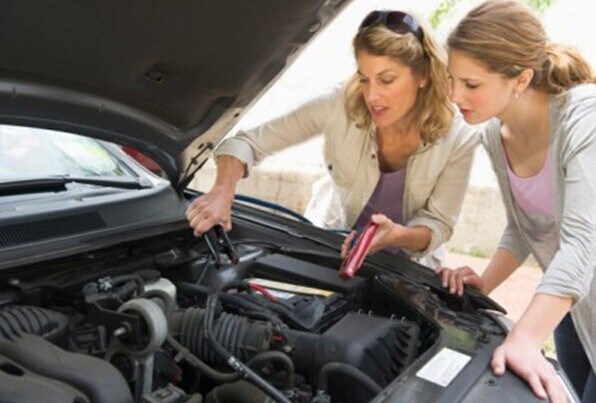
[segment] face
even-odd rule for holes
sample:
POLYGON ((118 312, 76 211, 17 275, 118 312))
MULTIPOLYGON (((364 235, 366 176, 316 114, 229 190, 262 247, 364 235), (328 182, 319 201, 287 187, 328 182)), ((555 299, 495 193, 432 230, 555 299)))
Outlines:
POLYGON ((387 56, 377 56, 361 51, 357 57, 358 73, 363 96, 373 121, 377 127, 384 128, 404 123, 414 113, 414 109, 420 88, 427 82, 413 73, 411 68, 394 59, 387 56))
POLYGON ((457 104, 466 122, 473 124, 478 124, 496 116, 502 119, 507 112, 515 95, 517 80, 506 78, 500 74, 491 72, 478 61, 460 52, 452 51, 449 54, 448 69, 451 79, 451 100, 457 104))

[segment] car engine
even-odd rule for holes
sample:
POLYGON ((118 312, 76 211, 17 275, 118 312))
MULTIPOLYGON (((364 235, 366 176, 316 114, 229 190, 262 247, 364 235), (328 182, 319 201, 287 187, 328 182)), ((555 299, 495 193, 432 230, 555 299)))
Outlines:
POLYGON ((392 294, 396 282, 390 274, 341 281, 337 274, 338 256, 316 256, 300 251, 292 251, 262 242, 237 242, 238 262, 224 259, 216 262, 212 254, 189 235, 171 235, 123 244, 117 247, 48 262, 42 271, 37 265, 21 268, 6 278, 0 301, 0 389, 6 402, 38 401, 53 402, 267 402, 365 402, 377 395, 420 355, 437 338, 437 330, 392 294))

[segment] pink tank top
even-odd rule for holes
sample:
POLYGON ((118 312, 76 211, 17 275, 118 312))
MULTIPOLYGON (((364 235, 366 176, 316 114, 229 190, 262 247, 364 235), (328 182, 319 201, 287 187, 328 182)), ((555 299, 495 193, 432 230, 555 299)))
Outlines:
POLYGON ((505 155, 508 178, 511 191, 518 205, 528 214, 554 216, 554 199, 553 190, 554 182, 551 153, 549 149, 546 161, 540 172, 533 176, 529 177, 518 177, 512 170, 505 155))

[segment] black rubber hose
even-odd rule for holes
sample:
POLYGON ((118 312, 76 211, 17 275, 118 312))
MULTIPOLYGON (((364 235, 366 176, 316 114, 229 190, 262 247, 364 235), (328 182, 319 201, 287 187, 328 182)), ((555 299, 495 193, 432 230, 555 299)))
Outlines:
MULTIPOLYGON (((275 315, 271 309, 236 295, 225 293, 221 293, 219 297, 222 303, 232 305, 238 308, 241 308, 249 312, 263 312, 270 321, 278 325, 282 324, 281 320, 275 315)), ((177 283, 179 290, 188 292, 197 293, 206 296, 213 291, 208 287, 185 282, 177 283)))
POLYGON ((111 277, 111 282, 113 286, 114 286, 131 281, 135 281, 138 287, 137 294, 140 295, 144 293, 144 287, 145 283, 142 277, 138 275, 128 274, 120 275, 111 277))
POLYGON ((264 321, 270 322, 278 326, 278 331, 281 331, 282 326, 284 325, 283 321, 273 314, 270 314, 266 312, 261 311, 257 311, 243 310, 241 314, 252 319, 258 319, 264 321))
POLYGON ((172 336, 168 334, 166 341, 179 353, 183 356, 185 360, 198 369, 201 373, 218 382, 223 383, 227 383, 236 381, 242 378, 242 376, 239 372, 225 373, 221 372, 214 369, 200 359, 189 350, 181 344, 172 336))
POLYGON ((207 296, 212 291, 211 287, 201 285, 187 282, 178 282, 180 283, 176 283, 176 288, 177 287, 179 291, 185 291, 197 294, 197 293, 203 295, 207 296))
POLYGON ((131 280, 126 282, 121 286, 116 289, 113 293, 114 297, 115 296, 122 301, 128 301, 138 290, 138 285, 137 281, 131 280))
POLYGON ((214 313, 217 307, 219 299, 219 293, 215 292, 208 297, 205 317, 204 336, 209 346, 227 362, 233 369, 239 372, 248 380, 279 403, 291 403, 291 401, 282 393, 240 361, 222 347, 214 338, 212 334, 212 330, 214 319, 214 313))
POLYGON ((356 381, 368 391, 375 395, 379 394, 383 390, 382 387, 366 374, 356 367, 351 365, 339 362, 329 362, 322 367, 319 372, 318 387, 320 390, 327 391, 328 385, 328 378, 331 373, 342 373, 352 378, 356 381))
POLYGON ((260 354, 251 359, 247 364, 249 367, 254 368, 267 362, 275 361, 281 363, 285 367, 286 375, 286 382, 283 389, 290 390, 294 387, 295 379, 295 374, 294 365, 292 361, 288 355, 282 352, 278 351, 268 351, 260 354))

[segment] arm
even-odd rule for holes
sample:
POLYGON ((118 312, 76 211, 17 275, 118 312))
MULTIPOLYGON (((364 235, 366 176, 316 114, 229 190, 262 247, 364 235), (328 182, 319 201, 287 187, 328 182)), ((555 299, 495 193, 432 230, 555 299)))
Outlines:
POLYGON ((401 225, 395 223, 382 214, 377 214, 372 217, 373 222, 379 225, 378 231, 375 238, 371 244, 371 248, 370 252, 372 253, 390 246, 398 247, 413 252, 420 252, 428 248, 432 236, 431 229, 425 226, 420 226, 408 227, 401 225))
POLYGON ((492 369, 497 376, 503 375, 506 367, 510 369, 527 382, 538 397, 542 399, 550 398, 552 402, 565 402, 566 398, 553 367, 543 356, 541 350, 544 340, 549 336, 571 307, 573 298, 541 294, 535 294, 528 307, 520 319, 506 338, 504 343, 495 350, 491 363, 492 369))
MULTIPOLYGON (((482 276, 477 275, 471 268, 466 266, 453 270, 445 268, 436 269, 436 274, 442 276, 442 287, 448 287, 452 294, 462 295, 466 284, 478 289, 487 294, 491 292, 516 270, 526 258, 529 253, 529 249, 520 233, 511 210, 511 198, 507 197, 509 190, 503 181, 499 181, 500 188, 507 215, 507 225, 500 240, 499 247, 493 256, 482 276)), ((487 131, 482 134, 483 143, 489 155, 492 166, 498 179, 502 176, 498 174, 503 170, 501 154, 502 146, 499 131, 500 124, 486 126, 487 131)))
MULTIPOLYGON (((377 231, 366 253, 368 255, 389 247, 398 247, 410 250, 422 250, 426 248, 430 240, 431 236, 430 229, 422 226, 420 227, 409 228, 395 223, 383 214, 373 214, 372 221, 378 225, 377 231)), ((341 257, 346 258, 353 240, 356 235, 356 231, 352 231, 343 242, 341 252, 341 257)))
POLYGON ((505 249, 499 248, 493 256, 481 277, 482 283, 480 290, 487 295, 491 293, 496 288, 514 272, 521 265, 521 261, 512 253, 505 249))
POLYGON ((528 382, 536 395, 542 398, 548 397, 555 402, 565 400, 553 369, 546 361, 541 353, 542 343, 555 328, 576 301, 586 298, 592 298, 589 294, 594 270, 594 252, 596 248, 596 238, 593 233, 596 226, 596 211, 593 206, 596 199, 596 188, 594 184, 596 149, 596 98, 593 94, 587 102, 572 104, 569 108, 559 130, 559 139, 562 143, 559 148, 564 178, 564 189, 558 189, 558 196, 565 195, 560 220, 560 235, 558 248, 544 275, 528 307, 505 341, 494 353, 492 363, 493 370, 498 375, 502 374, 507 367, 528 382))
POLYGON ((187 210, 187 218, 194 231, 195 236, 199 236, 216 225, 222 225, 226 231, 232 230, 231 209, 237 184, 242 177, 247 176, 251 167, 259 162, 266 156, 300 142, 322 132, 336 100, 335 93, 329 93, 304 104, 294 111, 246 132, 239 132, 235 136, 228 138, 218 145, 215 151, 217 170, 215 182, 210 191, 194 201, 187 210))
POLYGON ((450 293, 462 296, 464 291, 464 286, 468 285, 478 289, 482 292, 487 295, 495 289, 519 267, 521 263, 514 254, 505 249, 499 248, 492 257, 487 267, 480 277, 473 269, 468 266, 460 267, 454 270, 442 267, 435 270, 435 274, 442 276, 442 286, 449 289, 450 293))
POLYGON ((338 107, 341 107, 341 92, 333 91, 315 98, 301 105, 293 111, 264 123, 256 128, 240 132, 222 142, 215 151, 216 158, 222 155, 231 155, 237 158, 246 165, 246 175, 256 165, 260 163, 262 159, 279 151, 307 140, 326 131, 326 126, 338 107))

